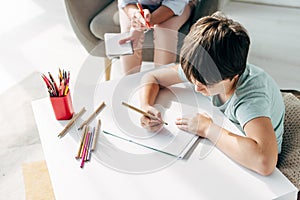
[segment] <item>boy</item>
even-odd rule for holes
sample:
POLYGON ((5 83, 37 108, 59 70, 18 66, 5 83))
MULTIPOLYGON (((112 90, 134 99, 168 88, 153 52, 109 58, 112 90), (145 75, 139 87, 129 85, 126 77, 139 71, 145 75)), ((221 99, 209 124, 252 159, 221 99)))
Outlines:
MULTIPOLYGON (((195 116, 188 118, 182 117, 177 119, 175 123, 179 129, 193 133, 210 140, 222 151, 231 158, 240 164, 262 175, 270 175, 276 166, 278 153, 280 153, 282 140, 284 116, 284 103, 279 89, 274 80, 262 70, 255 66, 247 64, 247 59, 250 42, 249 36, 243 26, 223 16, 219 12, 215 14, 201 18, 194 24, 190 32, 187 36, 182 47, 180 65, 161 69, 150 72, 145 75, 142 80, 143 88, 140 95, 142 108, 153 115, 161 118, 160 113, 152 106, 155 102, 160 87, 165 87, 185 81, 190 81, 195 87, 195 91, 211 98, 213 105, 218 107, 245 135, 245 137, 234 134, 227 130, 215 124, 211 118, 207 115, 202 113, 195 113, 195 116)), ((141 117, 141 125, 145 128, 151 131, 157 131, 164 125, 158 120, 152 120, 146 117, 141 117)))

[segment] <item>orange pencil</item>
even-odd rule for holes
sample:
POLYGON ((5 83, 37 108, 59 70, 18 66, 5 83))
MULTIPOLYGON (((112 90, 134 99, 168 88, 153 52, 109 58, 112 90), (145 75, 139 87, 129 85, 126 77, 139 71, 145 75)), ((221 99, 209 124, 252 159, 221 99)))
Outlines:
POLYGON ((138 1, 136 4, 139 10, 139 11, 144 19, 145 19, 145 22, 148 29, 150 29, 150 23, 147 21, 146 21, 144 13, 142 6, 138 1))

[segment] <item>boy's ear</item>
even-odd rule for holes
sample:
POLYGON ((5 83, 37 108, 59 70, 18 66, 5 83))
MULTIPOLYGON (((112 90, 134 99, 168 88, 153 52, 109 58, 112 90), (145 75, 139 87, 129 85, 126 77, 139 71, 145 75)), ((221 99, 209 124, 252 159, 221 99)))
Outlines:
POLYGON ((236 74, 232 79, 233 81, 237 81, 239 77, 239 74, 236 74))
POLYGON ((233 77, 229 79, 232 81, 236 81, 239 77, 239 75, 237 74, 233 77))

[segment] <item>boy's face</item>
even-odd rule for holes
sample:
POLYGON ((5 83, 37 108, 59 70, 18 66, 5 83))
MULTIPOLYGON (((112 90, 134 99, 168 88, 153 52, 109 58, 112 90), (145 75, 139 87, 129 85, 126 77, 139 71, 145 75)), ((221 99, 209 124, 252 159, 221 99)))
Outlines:
POLYGON ((193 83, 195 87, 195 91, 200 93, 204 95, 205 96, 212 96, 220 94, 226 94, 229 89, 232 89, 230 88, 229 88, 231 84, 229 83, 231 83, 230 79, 223 80, 217 83, 209 85, 205 85, 195 79, 196 78, 191 77, 192 83, 193 83))

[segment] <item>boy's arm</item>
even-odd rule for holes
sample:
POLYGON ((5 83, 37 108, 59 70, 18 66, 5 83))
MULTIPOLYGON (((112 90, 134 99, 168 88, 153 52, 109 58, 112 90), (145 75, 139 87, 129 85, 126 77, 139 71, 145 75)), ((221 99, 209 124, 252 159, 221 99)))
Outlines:
POLYGON ((141 107, 144 108, 148 108, 146 107, 151 106, 154 104, 160 88, 165 87, 182 82, 183 82, 178 75, 178 69, 179 65, 175 65, 175 66, 164 68, 157 70, 152 71, 144 75, 141 81, 141 85, 142 89, 140 93, 140 97, 141 107))
POLYGON ((278 153, 276 138, 270 118, 264 117, 259 117, 251 120, 244 126, 244 130, 246 134, 246 137, 240 136, 232 133, 212 123, 208 130, 207 129, 206 137, 214 143, 217 147, 234 160, 246 167, 255 171, 260 174, 264 175, 268 175, 272 173, 276 166, 277 161, 278 153))

